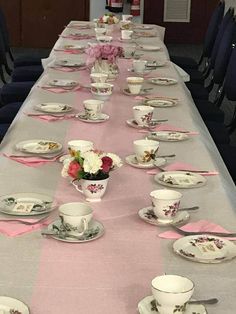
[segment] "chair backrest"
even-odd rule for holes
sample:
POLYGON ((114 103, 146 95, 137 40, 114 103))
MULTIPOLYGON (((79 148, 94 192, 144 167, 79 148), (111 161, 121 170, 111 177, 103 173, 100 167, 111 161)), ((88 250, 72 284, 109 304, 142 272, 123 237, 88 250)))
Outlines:
POLYGON ((5 50, 7 52, 9 52, 10 48, 10 45, 9 34, 6 20, 5 15, 1 7, 0 8, 0 31, 1 31, 4 42, 5 50))
POLYGON ((224 15, 225 6, 225 2, 224 1, 220 1, 218 5, 215 10, 214 10, 208 25, 207 31, 205 37, 203 49, 203 56, 210 58, 211 54, 213 47, 219 28, 219 26, 221 22, 224 15))
POLYGON ((225 30, 224 35, 220 43, 217 55, 215 62, 215 66, 213 72, 213 80, 215 84, 217 84, 222 85, 224 81, 227 68, 232 51, 232 47, 234 35, 236 32, 236 24, 233 18, 228 24, 225 30))
POLYGON ((229 22, 233 19, 234 13, 234 8, 229 8, 222 21, 220 25, 219 30, 216 37, 212 51, 210 61, 210 67, 213 68, 214 68, 217 55, 220 43, 222 39, 226 28, 229 22))
POLYGON ((236 99, 236 49, 234 48, 231 55, 227 70, 225 78, 224 88, 225 90, 225 94, 228 99, 232 101, 235 101, 236 99))

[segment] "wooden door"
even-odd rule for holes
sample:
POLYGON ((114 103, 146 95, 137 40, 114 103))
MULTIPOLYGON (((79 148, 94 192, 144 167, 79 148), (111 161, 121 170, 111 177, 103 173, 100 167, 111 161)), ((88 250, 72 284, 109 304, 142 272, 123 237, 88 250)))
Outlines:
MULTIPOLYGON (((70 20, 89 20, 89 0, 21 0, 21 45, 24 47, 52 47, 65 25, 67 25, 70 20)), ((5 0, 11 3, 12 0, 5 0)))
POLYGON ((209 20, 214 9, 220 1, 218 0, 191 0, 191 17, 189 23, 180 22, 182 23, 170 22, 163 22, 164 6, 164 0, 144 0, 144 23, 158 24, 166 28, 165 42, 170 43, 182 43, 197 44, 203 42, 205 33, 208 25, 209 20))

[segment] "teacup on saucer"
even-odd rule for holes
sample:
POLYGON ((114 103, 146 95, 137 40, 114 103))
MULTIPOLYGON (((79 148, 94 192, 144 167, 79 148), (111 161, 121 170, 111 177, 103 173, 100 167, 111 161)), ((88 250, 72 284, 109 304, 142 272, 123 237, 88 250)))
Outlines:
POLYGON ((146 163, 148 164, 143 163, 139 163, 135 155, 135 154, 131 155, 130 155, 125 158, 126 163, 133 167, 141 169, 151 169, 156 168, 157 163, 159 167, 160 167, 166 164, 166 159, 162 158, 157 158, 151 163, 146 163))

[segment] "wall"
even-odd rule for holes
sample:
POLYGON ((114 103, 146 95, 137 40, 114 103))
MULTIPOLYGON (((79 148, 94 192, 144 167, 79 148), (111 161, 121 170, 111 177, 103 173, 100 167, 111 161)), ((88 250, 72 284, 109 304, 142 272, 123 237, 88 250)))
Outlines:
MULTIPOLYGON (((106 1, 104 0, 90 0, 90 20, 92 20, 101 16, 105 13, 109 11, 105 10, 105 5, 106 1)), ((143 18, 143 14, 144 0, 141 0, 141 13, 140 17, 135 17, 134 21, 138 23, 142 23, 143 18)), ((130 5, 126 4, 124 9, 124 13, 129 14, 129 6, 130 5)))

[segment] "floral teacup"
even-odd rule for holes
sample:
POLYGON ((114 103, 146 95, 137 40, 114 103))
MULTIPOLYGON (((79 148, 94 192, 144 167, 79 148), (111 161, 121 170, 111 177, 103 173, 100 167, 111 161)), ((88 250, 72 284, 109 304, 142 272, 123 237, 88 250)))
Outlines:
POLYGON ((104 194, 105 194, 109 178, 108 176, 106 179, 100 180, 88 180, 82 179, 78 181, 77 180, 73 180, 72 183, 76 189, 76 190, 85 195, 86 201, 93 202, 100 202, 104 194))
POLYGON ((158 221, 167 223, 173 221, 176 215, 179 208, 180 202, 181 197, 182 199, 182 194, 179 192, 171 190, 166 189, 162 189, 160 190, 156 190, 151 192, 150 195, 152 200, 153 210, 156 215, 158 219, 158 221))
POLYGON ((72 140, 68 142, 68 147, 69 151, 73 154, 73 152, 79 151, 83 153, 88 151, 93 150, 94 146, 93 142, 84 140, 72 140))
POLYGON ((113 91, 113 85, 108 83, 92 83, 91 86, 91 93, 98 99, 103 100, 107 100, 109 98, 113 91))
POLYGON ((141 106, 135 106, 133 107, 133 111, 134 119, 138 125, 143 126, 148 126, 150 123, 151 122, 154 110, 154 108, 150 106, 145 106, 139 105, 141 106))
POLYGON ((106 82, 108 78, 108 74, 104 73, 91 73, 90 76, 92 83, 104 83, 106 82))
POLYGON ((85 113, 87 118, 93 120, 91 119, 96 119, 100 117, 101 113, 104 103, 104 101, 93 99, 89 99, 84 101, 83 102, 85 113))
POLYGON ((149 140, 143 139, 145 140, 137 140, 133 142, 135 155, 138 162, 138 163, 143 164, 151 164, 155 158, 158 150, 159 148, 159 141, 149 140))

